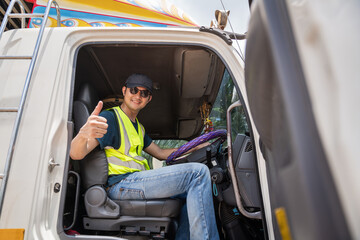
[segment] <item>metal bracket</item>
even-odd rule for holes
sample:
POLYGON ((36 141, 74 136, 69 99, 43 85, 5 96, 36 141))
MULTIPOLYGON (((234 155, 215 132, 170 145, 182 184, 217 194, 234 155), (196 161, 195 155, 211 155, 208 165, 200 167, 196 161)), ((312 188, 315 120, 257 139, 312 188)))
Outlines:
POLYGON ((241 40, 245 39, 246 37, 246 35, 245 34, 241 34, 235 33, 230 32, 219 29, 214 28, 210 28, 202 26, 199 30, 201 32, 206 32, 214 34, 218 36, 224 40, 228 45, 232 45, 233 42, 232 39, 241 40))
POLYGON ((228 45, 232 45, 232 41, 230 37, 225 31, 218 29, 212 28, 208 28, 203 26, 201 27, 200 27, 199 31, 202 32, 206 32, 214 34, 223 39, 228 45))
POLYGON ((55 162, 54 158, 52 157, 51 157, 48 164, 49 165, 48 168, 49 166, 49 171, 52 172, 52 171, 56 166, 60 166, 60 164, 55 162))

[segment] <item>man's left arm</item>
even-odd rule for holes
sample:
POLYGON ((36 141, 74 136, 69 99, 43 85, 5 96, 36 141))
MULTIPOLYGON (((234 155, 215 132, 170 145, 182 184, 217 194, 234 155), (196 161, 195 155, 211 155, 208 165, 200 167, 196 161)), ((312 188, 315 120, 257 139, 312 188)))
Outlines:
POLYGON ((154 157, 159 160, 166 160, 169 155, 173 152, 174 152, 179 148, 175 148, 163 149, 158 146, 158 145, 153 142, 148 146, 148 147, 144 149, 144 151, 154 157))
MULTIPOLYGON (((166 160, 170 154, 178 150, 178 148, 174 148, 164 149, 160 148, 158 145, 153 142, 148 146, 148 147, 144 149, 144 151, 159 160, 166 160)), ((195 151, 209 145, 209 143, 207 142, 205 142, 191 149, 185 153, 183 154, 187 154, 195 151)))

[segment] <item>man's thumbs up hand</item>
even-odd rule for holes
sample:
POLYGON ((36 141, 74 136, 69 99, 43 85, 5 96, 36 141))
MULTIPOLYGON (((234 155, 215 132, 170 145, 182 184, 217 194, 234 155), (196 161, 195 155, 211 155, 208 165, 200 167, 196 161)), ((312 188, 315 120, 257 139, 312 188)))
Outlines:
POLYGON ((101 101, 99 101, 93 112, 92 111, 91 115, 96 115, 97 117, 100 113, 103 107, 103 102, 101 101))
POLYGON ((87 121, 84 125, 80 130, 79 133, 82 137, 87 138, 101 138, 106 134, 108 126, 107 121, 104 117, 99 116, 103 106, 103 102, 101 101, 100 100, 92 113, 89 117, 87 121))

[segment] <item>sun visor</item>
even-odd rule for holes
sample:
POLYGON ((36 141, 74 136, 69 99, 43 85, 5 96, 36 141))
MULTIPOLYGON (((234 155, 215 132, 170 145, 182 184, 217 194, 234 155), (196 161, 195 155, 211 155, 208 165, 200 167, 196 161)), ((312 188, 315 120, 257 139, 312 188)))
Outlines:
POLYGON ((178 81, 177 85, 180 90, 180 96, 184 98, 199 98, 203 96, 209 84, 210 76, 209 76, 212 59, 211 53, 203 50, 184 50, 181 55, 181 61, 177 61, 178 66, 175 67, 176 71, 176 76, 178 81))

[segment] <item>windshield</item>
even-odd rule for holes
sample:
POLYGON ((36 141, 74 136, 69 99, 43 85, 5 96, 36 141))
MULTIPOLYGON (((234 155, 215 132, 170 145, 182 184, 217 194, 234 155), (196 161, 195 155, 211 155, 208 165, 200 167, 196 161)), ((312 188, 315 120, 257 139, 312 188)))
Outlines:
MULTIPOLYGON (((227 129, 227 110, 231 104, 239 100, 239 96, 237 92, 233 81, 228 71, 225 70, 218 94, 213 106, 212 110, 209 116, 210 119, 213 124, 213 130, 227 129)), ((238 133, 246 135, 249 131, 245 112, 242 106, 234 108, 231 114, 231 118, 232 140, 234 141, 238 133)))

